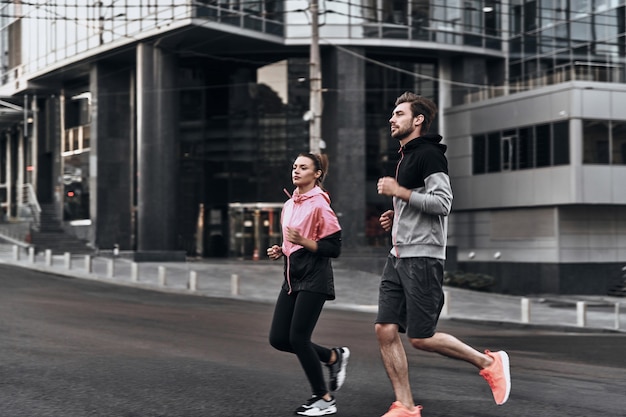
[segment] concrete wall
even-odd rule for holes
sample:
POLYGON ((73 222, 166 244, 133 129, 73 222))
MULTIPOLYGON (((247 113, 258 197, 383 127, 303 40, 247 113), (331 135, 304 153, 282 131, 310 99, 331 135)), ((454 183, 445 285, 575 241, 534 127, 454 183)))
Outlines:
POLYGON ((501 262, 458 262, 458 269, 465 272, 480 273, 492 276, 495 280, 494 286, 490 288, 491 292, 518 295, 555 294, 606 294, 611 287, 621 281, 623 263, 523 263, 501 262))
POLYGON ((517 209, 464 212, 453 214, 455 229, 449 243, 458 249, 456 256, 457 268, 465 272, 484 273, 497 279, 493 291, 514 294, 547 293, 570 293, 605 294, 621 277, 622 267, 626 265, 626 207, 609 205, 570 205, 559 207, 523 208, 517 209))
POLYGON ((626 179, 626 165, 582 165, 580 159, 582 154, 581 119, 601 119, 626 120, 626 113, 619 106, 626 105, 626 89, 609 90, 598 84, 569 83, 530 93, 524 93, 476 104, 471 107, 461 106, 446 110, 447 141, 449 148, 450 175, 455 195, 454 210, 461 210, 584 203, 593 204, 626 204, 626 194, 621 189, 626 179), (488 174, 472 175, 472 135, 482 133, 570 119, 570 165, 488 174))

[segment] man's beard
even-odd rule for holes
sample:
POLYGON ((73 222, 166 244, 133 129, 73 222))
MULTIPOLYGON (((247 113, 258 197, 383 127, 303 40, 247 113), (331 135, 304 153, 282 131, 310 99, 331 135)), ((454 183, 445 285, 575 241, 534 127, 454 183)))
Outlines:
POLYGON ((400 141, 408 137, 412 132, 412 130, 406 129, 398 129, 395 134, 392 134, 392 137, 400 141))

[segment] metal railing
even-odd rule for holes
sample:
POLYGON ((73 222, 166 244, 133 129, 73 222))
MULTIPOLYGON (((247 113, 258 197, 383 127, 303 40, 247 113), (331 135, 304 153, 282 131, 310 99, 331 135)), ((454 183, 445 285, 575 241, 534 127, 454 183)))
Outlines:
POLYGON ((549 70, 510 80, 508 86, 497 86, 471 87, 464 95, 464 104, 473 103, 489 99, 531 90, 547 86, 573 81, 585 81, 623 84, 626 80, 626 67, 622 64, 611 65, 607 64, 584 62, 575 61, 575 62, 560 66, 549 70))

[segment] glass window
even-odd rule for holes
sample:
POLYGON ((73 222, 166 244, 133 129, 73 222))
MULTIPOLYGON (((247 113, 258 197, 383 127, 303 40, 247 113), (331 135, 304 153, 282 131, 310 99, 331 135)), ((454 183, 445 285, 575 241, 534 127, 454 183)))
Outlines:
POLYGON ((531 31, 537 29, 537 6, 536 1, 529 1, 524 3, 524 31, 531 31))
POLYGON ((569 164, 569 122, 566 121, 553 124, 553 131, 554 165, 565 165, 569 164))
POLYGON ((501 169, 501 138, 500 131, 496 133, 491 133, 487 135, 487 172, 499 172, 501 169))
POLYGON ((504 171, 511 171, 514 167, 514 162, 516 159, 515 144, 516 138, 511 136, 503 136, 501 144, 501 159, 502 163, 501 170, 504 171))
POLYGON ((551 165, 551 142, 550 140, 551 136, 549 123, 544 125, 540 125, 535 127, 536 149, 537 150, 536 157, 536 167, 543 167, 551 165))
MULTIPOLYGON (((473 156, 473 174, 481 174, 487 172, 496 172, 514 170, 530 169, 536 167, 540 167, 569 164, 569 121, 552 124, 547 124, 479 135, 474 135, 472 144, 473 156)), ((626 153, 626 122, 621 127, 623 139, 623 149, 626 153)))
POLYGON ((519 156, 518 169, 526 169, 534 167, 533 148, 533 127, 527 127, 525 128, 520 128, 518 134, 518 150, 519 156))
POLYGON ((584 15, 589 13, 591 8, 590 5, 591 1, 589 0, 571 0, 571 10, 573 15, 576 16, 584 15))
POLYGON ((512 34, 520 34, 522 31, 522 5, 516 5, 512 7, 512 17, 510 23, 510 30, 512 34))
POLYGON ((554 47, 553 43, 555 38, 555 28, 547 28, 539 32, 538 41, 539 42, 538 46, 541 53, 549 53, 553 51, 554 47))
POLYGON ((483 9, 484 17, 485 34, 491 36, 499 36, 500 32, 500 13, 499 2, 490 0, 487 0, 483 9))
POLYGON ((613 145, 612 148, 612 163, 615 164, 626 165, 626 122, 613 121, 611 126, 612 140, 613 145))
POLYGON ((413 38, 421 40, 429 40, 429 33, 428 29, 430 24, 429 20, 430 12, 430 2, 427 0, 411 0, 411 25, 413 29, 413 38))
POLYGON ((539 12, 540 24, 541 28, 551 26, 555 23, 555 12, 556 4, 557 0, 540 0, 540 8, 539 12))
POLYGON ((373 22, 377 20, 377 1, 375 0, 364 0, 362 10, 362 14, 366 21, 373 22))
POLYGON ((585 17, 587 18, 576 20, 571 23, 571 36, 572 40, 579 41, 591 41, 593 38, 593 34, 591 22, 591 17, 585 17))
MULTIPOLYGON (((389 61, 385 58, 377 58, 384 61, 394 68, 402 68, 402 72, 370 64, 366 64, 366 86, 368 93, 365 98, 366 124, 366 166, 367 180, 376 180, 382 175, 393 175, 397 158, 397 142, 390 138, 388 121, 396 99, 411 86, 413 90, 436 102, 438 95, 437 83, 429 79, 412 77, 411 73, 418 73, 435 77, 437 73, 437 67, 434 63, 428 62, 419 63, 403 61, 389 61)), ((437 132, 438 127, 435 119, 431 125, 430 132, 437 132)))
POLYGON ((535 55, 537 52, 537 38, 535 34, 528 34, 524 36, 524 53, 528 55, 535 55))
POLYGON ((476 135, 472 137, 473 161, 473 174, 482 174, 486 172, 486 165, 485 161, 486 155, 486 139, 485 135, 476 135))
POLYGON ((433 22, 435 27, 452 30, 457 30, 462 18, 461 15, 461 0, 433 0, 433 22))
POLYGON ((583 163, 590 164, 609 164, 609 129, 607 121, 589 120, 585 120, 583 123, 583 163))
POLYGON ((626 30, 625 25, 623 0, 536 0, 532 1, 510 0, 510 31, 512 35, 509 46, 510 56, 509 67, 519 64, 521 59, 523 71, 522 78, 525 87, 534 88, 537 80, 550 84, 565 82, 573 79, 606 82, 624 82, 624 65, 620 57, 626 56, 626 47, 622 36, 626 30), (548 66, 536 66, 528 63, 541 60, 548 66), (520 42, 514 37, 520 35, 524 38, 520 42), (550 77, 538 79, 544 75, 550 77))
POLYGON ((514 81, 519 79, 522 75, 522 68, 521 64, 517 64, 511 65, 510 69, 510 73, 509 75, 511 80, 514 81))
POLYGON ((465 31, 469 32, 482 33, 482 6, 479 4, 482 2, 475 0, 466 0, 464 3, 464 23, 465 31))
POLYGON ((83 153, 63 156, 63 183, 64 187, 63 210, 63 219, 67 221, 90 218, 89 211, 89 152, 81 152, 83 153))

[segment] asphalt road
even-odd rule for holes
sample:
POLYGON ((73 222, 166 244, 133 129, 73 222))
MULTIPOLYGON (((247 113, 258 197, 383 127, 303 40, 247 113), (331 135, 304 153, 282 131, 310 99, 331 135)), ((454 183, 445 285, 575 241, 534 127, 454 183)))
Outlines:
MULTIPOLYGON (((51 275, 0 265, 0 417, 71 417, 104 416, 128 417, 205 416, 287 416, 310 395, 306 380, 294 356, 272 350, 266 339, 273 305, 269 304, 161 293, 51 275)), ((409 350, 412 386, 417 400, 424 406, 423 417, 463 416, 552 417, 626 416, 626 334, 560 333, 448 320, 442 322, 440 330, 450 332, 476 347, 508 350, 512 362, 513 388, 509 403, 496 407, 487 384, 470 365, 433 354, 409 350)), ((337 394, 338 416, 382 416, 394 398, 382 366, 374 337, 371 313, 325 310, 314 338, 319 344, 350 346, 352 353, 347 382, 337 394)))

